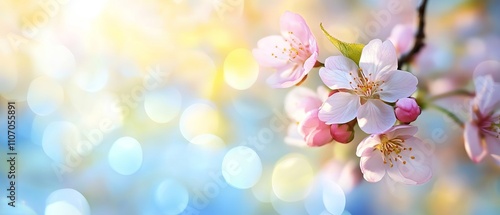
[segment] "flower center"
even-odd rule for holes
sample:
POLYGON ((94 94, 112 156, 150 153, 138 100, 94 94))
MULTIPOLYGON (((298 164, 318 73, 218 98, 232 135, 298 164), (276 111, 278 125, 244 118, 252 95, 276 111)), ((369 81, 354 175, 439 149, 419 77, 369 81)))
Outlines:
MULTIPOLYGON (((378 150, 382 153, 383 159, 384 164, 389 164, 391 168, 395 165, 393 164, 397 162, 401 162, 404 164, 408 163, 404 157, 403 158, 402 152, 405 151, 413 151, 412 147, 407 148, 403 146, 405 140, 400 138, 388 139, 387 135, 381 135, 380 140, 381 138, 381 143, 376 145, 373 150, 378 150)), ((415 159, 415 156, 410 156, 410 159, 415 159)))
POLYGON ((498 139, 500 138, 500 116, 496 116, 498 117, 491 117, 483 121, 480 125, 480 126, 484 133, 490 134, 498 139))
POLYGON ((284 35, 285 41, 287 44, 283 47, 281 47, 277 45, 273 48, 275 48, 275 52, 271 53, 271 56, 275 58, 284 59, 288 60, 288 62, 299 64, 303 64, 311 55, 312 54, 310 50, 309 49, 309 45, 305 45, 301 42, 299 40, 294 34, 293 32, 288 32, 287 31, 288 35, 284 35))
POLYGON ((372 78, 372 73, 369 73, 367 78, 363 72, 361 68, 359 69, 358 70, 358 74, 353 74, 351 71, 349 74, 352 78, 354 80, 349 82, 354 92, 360 96, 367 98, 371 98, 377 93, 382 91, 384 90, 380 88, 381 83, 384 83, 384 81, 377 81, 372 78))
POLYGON ((491 115, 483 116, 479 110, 479 106, 475 105, 473 107, 473 114, 475 114, 476 118, 475 122, 476 124, 481 130, 484 134, 488 134, 498 139, 500 139, 500 114, 495 114, 495 112, 491 113, 491 115))

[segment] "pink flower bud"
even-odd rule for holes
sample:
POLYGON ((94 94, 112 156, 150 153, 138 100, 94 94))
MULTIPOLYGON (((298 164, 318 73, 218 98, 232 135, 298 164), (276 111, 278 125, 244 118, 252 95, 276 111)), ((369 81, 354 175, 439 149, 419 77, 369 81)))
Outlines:
POLYGON ((315 109, 307 113, 305 119, 298 124, 299 133, 302 134, 307 145, 313 147, 317 147, 322 146, 331 142, 332 141, 332 137, 330 133, 330 127, 323 122, 319 120, 317 115, 319 110, 315 109))
POLYGON ((332 124, 330 128, 330 132, 334 140, 340 143, 348 143, 352 141, 354 137, 354 132, 353 127, 346 123, 347 124, 332 124))
POLYGON ((419 115, 420 115, 421 111, 419 106, 414 98, 401 98, 403 99, 399 99, 396 103, 395 114, 398 120, 402 122, 403 123, 410 123, 416 120, 419 115))

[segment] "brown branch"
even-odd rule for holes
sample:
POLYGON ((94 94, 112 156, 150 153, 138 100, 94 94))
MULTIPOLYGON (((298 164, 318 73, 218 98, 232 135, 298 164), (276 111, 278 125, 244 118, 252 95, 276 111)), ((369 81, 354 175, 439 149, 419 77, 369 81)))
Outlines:
POLYGON ((402 56, 401 57, 398 62, 398 69, 401 69, 403 65, 408 63, 412 61, 415 56, 425 45, 424 41, 425 37, 425 31, 424 33, 425 23, 425 18, 426 8, 428 0, 423 0, 421 4, 418 8, 418 16, 419 20, 418 27, 417 31, 415 35, 415 39, 413 47, 408 53, 402 56))
POLYGON ((324 63, 320 62, 321 61, 316 61, 314 66, 313 67, 313 68, 320 67, 324 67, 324 63))

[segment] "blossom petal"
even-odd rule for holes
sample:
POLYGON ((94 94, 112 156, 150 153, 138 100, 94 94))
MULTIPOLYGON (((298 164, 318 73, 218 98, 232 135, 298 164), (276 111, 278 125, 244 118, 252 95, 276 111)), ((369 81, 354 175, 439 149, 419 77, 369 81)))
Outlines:
POLYGON ((414 149, 410 151, 410 150, 403 151, 400 155, 402 155, 402 159, 396 161, 394 167, 388 170, 388 174, 393 178, 403 183, 410 184, 421 184, 426 182, 430 180, 432 176, 431 159, 432 161, 432 152, 428 151, 425 147, 423 142, 419 139, 414 137, 409 138, 405 139, 405 147, 414 149), (403 177, 403 179, 398 177, 403 177))
POLYGON ((295 85, 301 81, 305 76, 306 74, 303 67, 299 67, 296 65, 289 65, 289 67, 282 70, 279 70, 274 73, 266 80, 269 85, 274 88, 286 88, 291 87, 295 85))
POLYGON ((379 93, 381 99, 387 102, 395 102, 399 99, 408 97, 414 93, 417 89, 418 79, 411 73, 399 70, 393 70, 395 71, 383 72, 379 73, 378 81, 383 81, 379 88, 382 89, 379 93))
POLYGON ((330 127, 324 124, 325 123, 318 119, 318 109, 315 110, 312 110, 306 113, 306 115, 304 119, 300 121, 299 122, 298 126, 299 132, 301 135, 305 136, 310 133, 311 133, 315 130, 319 129, 322 127, 330 127))
POLYGON ((464 142, 466 151, 469 156, 473 162, 477 163, 481 161, 486 155, 487 154, 486 150, 487 149, 482 146, 481 139, 478 127, 470 122, 469 122, 465 124, 464 135, 464 142))
POLYGON ((357 113, 358 123, 361 129, 365 132, 369 134, 379 133, 383 132, 387 130, 392 126, 393 126, 396 121, 393 108, 379 100, 373 99, 369 99, 364 104, 360 106, 357 113))
POLYGON ((316 147, 322 146, 331 142, 332 142, 333 139, 329 131, 330 130, 321 129, 317 129, 308 134, 305 138, 307 146, 316 147))
POLYGON ((385 168, 381 154, 377 153, 367 157, 361 157, 360 162, 360 167, 364 177, 366 181, 373 182, 377 182, 381 180, 385 174, 386 171, 385 168))
POLYGON ((344 92, 337 92, 330 96, 321 107, 318 115, 319 119, 327 124, 336 124, 345 123, 350 121, 356 117, 356 114, 360 105, 360 98, 356 95, 350 93, 344 92))
POLYGON ((497 137, 490 135, 485 135, 485 140, 488 148, 488 152, 492 157, 499 166, 500 164, 500 139, 497 137))
POLYGON ((391 139, 395 138, 400 137, 414 136, 418 131, 418 127, 410 125, 397 125, 399 126, 395 126, 386 132, 388 134, 388 138, 391 139))
POLYGON ((398 167, 398 164, 395 165, 395 166, 387 168, 387 173, 391 179, 397 182, 403 183, 404 184, 413 185, 417 184, 416 182, 412 180, 407 178, 403 175, 398 167))
POLYGON ((367 137, 360 142, 357 147, 356 154, 359 157, 366 156, 370 156, 374 151, 373 152, 373 147, 374 147, 381 142, 379 135, 371 135, 367 137))
POLYGON ((296 123, 291 123, 293 124, 290 124, 287 130, 287 135, 284 139, 284 142, 290 145, 296 146, 299 147, 305 147, 307 146, 305 140, 304 142, 304 137, 300 135, 298 131, 298 127, 296 123))
POLYGON ((480 63, 475 69, 473 75, 474 78, 481 76, 491 75, 493 79, 494 82, 499 83, 500 83, 500 62, 493 60, 488 60, 480 63))
POLYGON ((319 99, 317 94, 312 90, 308 88, 299 86, 295 87, 286 95, 284 103, 285 105, 285 110, 288 116, 295 121, 298 122, 302 121, 306 117, 306 113, 314 109, 318 109, 322 105, 323 101, 319 99))
POLYGON ((292 32, 292 35, 299 39, 302 43, 306 43, 312 35, 308 26, 306 22, 303 18, 303 17, 295 13, 288 11, 287 11, 281 16, 280 21, 280 27, 282 35, 285 36, 289 35, 290 32, 292 32))
POLYGON ((476 91, 476 96, 474 99, 474 104, 477 105, 480 111, 484 115, 489 115, 500 101, 500 85, 493 82, 493 78, 489 75, 485 76, 479 76, 474 78, 474 82, 476 91))
POLYGON ((371 41, 363 48, 359 64, 362 69, 365 76, 372 80, 374 80, 369 77, 375 78, 379 72, 383 72, 392 71, 397 69, 397 56, 395 48, 393 44, 389 40, 383 41, 376 39, 371 41))
POLYGON ((414 42, 414 38, 415 30, 413 26, 411 25, 404 25, 398 24, 392 29, 390 37, 388 38, 394 45, 398 54, 399 55, 403 54, 409 51, 411 51, 410 50, 412 46, 411 46, 414 42))
POLYGON ((350 59, 343 56, 330 56, 325 61, 325 67, 321 68, 319 72, 320 77, 325 84, 331 89, 351 89, 354 82, 352 74, 357 76, 357 72, 358 68, 356 64, 350 59))
POLYGON ((257 48, 252 50, 252 54, 259 64, 264 67, 268 67, 277 68, 285 66, 288 62, 288 56, 278 56, 282 52, 277 49, 282 49, 289 46, 283 37, 277 35, 268 36, 263 38, 258 41, 257 48))
POLYGON ((318 97, 322 102, 327 101, 325 100, 329 97, 330 91, 328 88, 322 85, 320 85, 319 87, 318 85, 316 92, 318 96, 318 97))
POLYGON ((303 67, 306 74, 310 73, 309 72, 314 66, 317 60, 318 54, 318 52, 313 52, 309 57, 304 63, 303 67))

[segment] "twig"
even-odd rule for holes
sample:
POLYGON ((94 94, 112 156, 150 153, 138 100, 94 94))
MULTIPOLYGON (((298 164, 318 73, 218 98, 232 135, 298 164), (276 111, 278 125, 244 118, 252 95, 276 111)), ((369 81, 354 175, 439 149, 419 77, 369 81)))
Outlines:
POLYGON ((319 67, 324 67, 324 63, 320 62, 321 61, 316 61, 314 67, 313 65, 314 68, 319 67))
POLYGON ((425 31, 424 33, 425 23, 425 16, 426 8, 428 0, 423 0, 421 4, 418 8, 418 19, 419 17, 418 29, 415 35, 415 41, 412 49, 406 54, 401 57, 398 62, 398 69, 402 69, 400 68, 405 64, 409 63, 415 56, 425 45, 424 41, 425 37, 425 31))
POLYGON ((439 100, 440 99, 449 97, 454 96, 464 96, 473 97, 475 94, 463 89, 461 89, 453 91, 438 95, 434 96, 429 99, 431 101, 439 100))
POLYGON ((446 109, 442 107, 437 105, 432 104, 428 106, 432 108, 433 108, 439 111, 440 111, 449 117, 456 123, 461 127, 464 128, 464 124, 461 119, 460 119, 453 113, 446 109))

